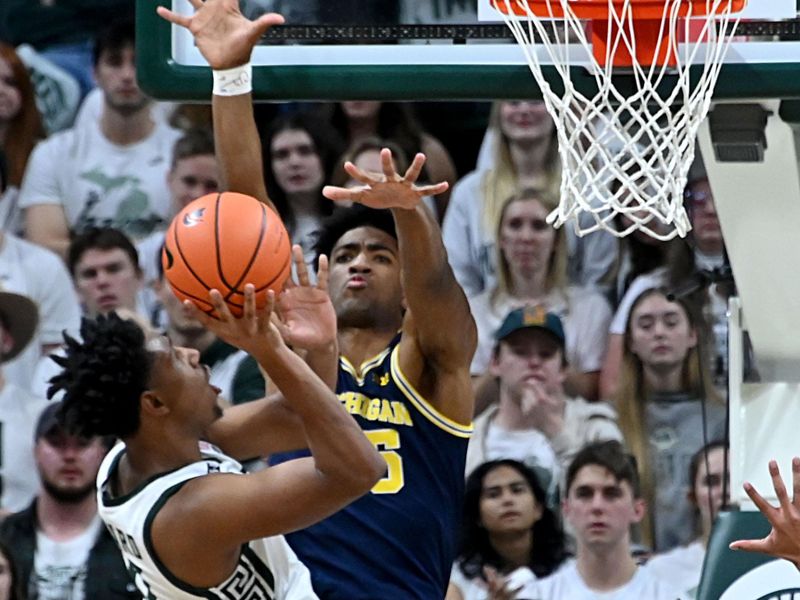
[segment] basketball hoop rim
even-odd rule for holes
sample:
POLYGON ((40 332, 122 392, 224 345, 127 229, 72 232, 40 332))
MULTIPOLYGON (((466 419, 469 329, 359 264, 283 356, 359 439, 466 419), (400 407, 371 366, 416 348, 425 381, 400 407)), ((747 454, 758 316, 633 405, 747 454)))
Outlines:
MULTIPOLYGON (((609 6, 621 7, 628 6, 633 20, 661 20, 665 14, 665 5, 674 0, 563 0, 567 4, 574 15, 581 19, 596 21, 606 21, 609 16, 609 6)), ((509 14, 509 7, 516 16, 527 16, 531 13, 540 18, 565 18, 562 0, 490 0, 494 7, 505 14, 509 14), (527 5, 529 12, 522 6, 527 5)), ((747 4, 747 0, 724 0, 715 5, 707 0, 681 0, 677 15, 684 18, 688 15, 699 17, 707 16, 711 13, 720 14, 741 12, 747 4)))

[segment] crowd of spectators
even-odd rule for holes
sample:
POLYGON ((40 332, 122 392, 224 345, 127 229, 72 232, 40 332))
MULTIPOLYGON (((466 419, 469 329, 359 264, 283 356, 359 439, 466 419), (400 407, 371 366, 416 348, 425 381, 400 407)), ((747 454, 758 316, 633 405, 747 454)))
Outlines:
MULTIPOLYGON (((471 366, 477 403, 468 455, 460 548, 447 599, 513 598, 519 590, 536 588, 543 598, 579 598, 586 591, 620 591, 619 598, 665 598, 694 592, 715 512, 724 504, 727 324, 723 315, 732 284, 702 286, 674 296, 698 271, 724 267, 725 251, 711 190, 700 163, 692 167, 685 202, 694 227, 691 237, 666 243, 636 233, 621 241, 601 231, 578 238, 569 227, 555 230, 544 219, 558 202, 560 170, 554 124, 541 101, 498 101, 491 106, 482 148, 472 147, 473 163, 459 173, 448 149, 459 139, 436 139, 410 103, 351 102, 279 106, 277 115, 260 121, 268 193, 310 265, 320 222, 340 209, 321 195, 323 185, 349 185, 342 163, 348 159, 364 170, 380 171, 379 148, 391 148, 400 173, 420 150, 429 156, 421 182, 449 181, 453 190, 425 200, 441 226, 451 266, 468 299, 478 327, 478 348, 471 366)), ((175 344, 196 349, 226 401, 237 405, 263 396, 268 386, 253 359, 205 330, 172 295, 160 269, 160 250, 170 218, 193 198, 223 189, 209 118, 150 101, 137 86, 132 20, 60 35, 64 43, 38 40, 37 64, 46 59, 77 81, 85 104, 69 128, 46 132, 42 101, 11 38, 0 44, 0 460, 2 522, 0 526, 0 599, 135 597, 115 548, 99 521, 90 487, 109 440, 78 438, 58 429, 44 399, 64 330, 76 335, 81 317, 123 311, 167 333, 175 344)))

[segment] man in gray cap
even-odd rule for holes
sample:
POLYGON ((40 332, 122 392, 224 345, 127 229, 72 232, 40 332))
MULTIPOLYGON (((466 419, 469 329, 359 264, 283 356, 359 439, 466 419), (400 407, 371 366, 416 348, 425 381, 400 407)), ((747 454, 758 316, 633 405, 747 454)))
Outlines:
POLYGON ((543 486, 549 491, 551 500, 555 501, 559 481, 571 459, 583 445, 591 441, 622 438, 613 408, 604 402, 588 402, 582 398, 567 397, 564 386, 568 364, 565 355, 565 336, 561 319, 541 306, 527 306, 509 312, 497 331, 489 371, 499 382, 499 401, 476 418, 467 454, 466 469, 467 474, 483 462, 496 459, 511 458, 525 463, 536 471, 543 486))
POLYGON ((35 470, 32 439, 36 419, 47 402, 35 396, 7 380, 3 375, 2 364, 17 357, 28 345, 34 337, 39 319, 37 306, 32 300, 25 296, 0 290, 0 491, 0 514, 20 510, 29 503, 37 491, 39 482, 35 470))
POLYGON ((43 600, 68 599, 74 600, 139 598, 114 540, 98 518, 95 481, 101 463, 110 446, 110 441, 100 437, 86 438, 73 434, 63 426, 60 417, 61 402, 53 402, 46 406, 37 420, 33 436, 34 444, 35 469, 41 481, 39 493, 25 509, 8 516, 0 524, 0 539, 10 551, 27 597, 43 600))

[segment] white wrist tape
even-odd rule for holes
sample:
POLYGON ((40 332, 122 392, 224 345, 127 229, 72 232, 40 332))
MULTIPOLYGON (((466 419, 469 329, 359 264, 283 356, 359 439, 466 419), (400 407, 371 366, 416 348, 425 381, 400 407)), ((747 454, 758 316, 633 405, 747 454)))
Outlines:
POLYGON ((220 96, 232 96, 246 94, 252 92, 252 64, 248 62, 244 64, 230 69, 212 71, 213 79, 213 94, 220 96))

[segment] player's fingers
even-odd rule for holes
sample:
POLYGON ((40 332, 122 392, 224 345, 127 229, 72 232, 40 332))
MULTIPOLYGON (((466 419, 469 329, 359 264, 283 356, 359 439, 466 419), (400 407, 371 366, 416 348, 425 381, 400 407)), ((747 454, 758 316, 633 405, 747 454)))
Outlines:
POLYGON ((328 257, 322 253, 319 257, 317 271, 317 288, 327 292, 328 288, 329 268, 329 264, 328 257))
POLYGON ((215 310, 219 320, 225 322, 230 322, 234 320, 234 318, 221 293, 215 289, 211 289, 209 292, 209 301, 215 310))
POLYGON ((449 187, 449 182, 440 182, 440 183, 421 186, 417 187, 416 189, 419 194, 425 196, 435 196, 445 192, 449 187))
POLYGON ((158 15, 164 19, 172 23, 188 29, 192 18, 174 12, 160 5, 156 10, 158 15))
POLYGON ((208 328, 214 320, 209 314, 202 311, 192 302, 189 300, 184 300, 183 305, 188 312, 190 316, 200 322, 204 327, 208 328))
POLYGON ((333 186, 324 186, 322 192, 323 196, 333 201, 358 201, 365 188, 362 187, 358 188, 345 188, 333 186))
POLYGON ((311 286, 310 279, 302 248, 300 245, 296 244, 292 246, 292 256, 296 271, 299 285, 305 287, 311 286))
POLYGON ((426 160, 424 153, 417 153, 414 157, 404 176, 404 180, 409 183, 415 183, 419 177, 426 160))
POLYGON ((394 181, 398 180, 398 175, 394 163, 391 150, 387 148, 383 148, 380 153, 381 165, 383 174, 387 181, 394 181))
POLYGON ((243 317, 248 325, 250 329, 256 322, 256 311, 255 288, 253 284, 247 283, 244 288, 244 298, 243 317))
POLYGON ((794 457, 792 460, 792 479, 793 495, 792 502, 795 506, 800 507, 800 457, 794 457))
POLYGON ((739 540, 732 542, 729 546, 730 549, 754 552, 762 552, 764 553, 768 551, 768 544, 766 538, 759 540, 739 540))
POLYGON ((769 463, 769 471, 776 497, 779 503, 784 510, 788 510, 790 505, 786 486, 780 474, 780 470, 776 461, 772 459, 769 463))
POLYGON ((343 168, 353 179, 365 185, 371 185, 381 181, 381 177, 365 172, 350 161, 346 161, 343 168))
POLYGON ((200 9, 203 5, 204 4, 204 0, 188 0, 192 7, 196 10, 200 9))
POLYGON ((767 519, 771 521, 772 514, 775 510, 775 508, 769 504, 749 482, 745 482, 743 486, 744 490, 748 496, 767 519))

